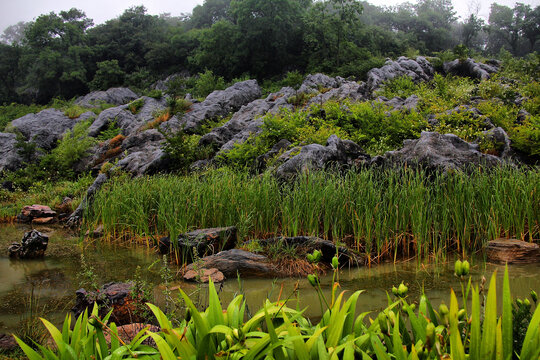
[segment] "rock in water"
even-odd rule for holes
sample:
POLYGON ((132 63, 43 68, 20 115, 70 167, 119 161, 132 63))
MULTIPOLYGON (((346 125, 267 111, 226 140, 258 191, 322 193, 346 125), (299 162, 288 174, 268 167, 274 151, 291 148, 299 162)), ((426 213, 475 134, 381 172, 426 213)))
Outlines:
POLYGON ((30 206, 24 206, 21 212, 17 217, 17 222, 28 223, 32 222, 35 223, 49 223, 38 220, 38 219, 53 218, 56 216, 56 212, 52 210, 49 206, 35 204, 30 206))
POLYGON ((217 283, 224 282, 225 278, 224 274, 214 267, 210 269, 205 269, 189 270, 184 274, 183 278, 188 281, 196 281, 204 283, 208 283, 210 278, 213 283, 217 283))
MULTIPOLYGON (((236 277, 238 272, 242 277, 269 277, 278 276, 276 267, 272 264, 266 256, 256 254, 246 251, 238 249, 231 249, 233 250, 222 251, 214 255, 202 258, 197 265, 198 268, 205 268, 207 269, 216 268, 227 277, 236 277)), ((186 271, 195 270, 194 264, 191 264, 186 267, 186 271)))
POLYGON ((14 258, 27 259, 43 257, 47 248, 49 238, 45 235, 36 230, 33 230, 26 233, 23 237, 21 243, 13 243, 8 249, 10 258, 14 258))
POLYGON ((488 260, 501 263, 535 263, 540 262, 540 248, 538 244, 523 241, 515 239, 498 239, 488 242, 487 253, 488 260))
POLYGON ((112 282, 102 286, 99 290, 87 292, 84 288, 76 291, 76 303, 72 310, 77 318, 86 308, 90 312, 96 303, 99 307, 99 315, 104 316, 112 309, 111 321, 115 322, 118 325, 128 324, 147 321, 144 317, 144 303, 149 299, 144 299, 142 294, 133 295, 133 283, 118 283, 112 282))

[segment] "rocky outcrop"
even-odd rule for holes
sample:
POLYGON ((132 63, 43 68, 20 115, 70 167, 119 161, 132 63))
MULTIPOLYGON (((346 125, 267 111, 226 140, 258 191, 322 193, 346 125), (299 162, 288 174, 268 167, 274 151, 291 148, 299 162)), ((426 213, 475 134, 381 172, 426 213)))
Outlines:
POLYGON ((270 94, 266 99, 257 99, 241 107, 232 117, 229 121, 222 126, 214 129, 200 139, 200 145, 211 145, 222 151, 227 151, 233 148, 235 144, 244 142, 253 134, 258 134, 262 131, 261 128, 263 121, 260 117, 268 113, 276 113, 283 108, 294 108, 286 100, 295 94, 295 90, 289 87, 284 87, 278 92, 270 94))
POLYGON ((111 88, 105 91, 94 91, 90 93, 75 100, 74 104, 86 107, 98 107, 103 104, 123 105, 129 102, 138 98, 137 94, 128 88, 118 87, 120 88, 111 88))
POLYGON ((399 150, 387 152, 382 156, 375 157, 372 161, 372 165, 393 167, 396 166, 401 166, 405 164, 414 166, 419 165, 426 168, 434 170, 465 170, 470 167, 484 166, 489 167, 495 166, 501 164, 501 159, 495 156, 481 153, 477 144, 469 143, 453 134, 441 134, 434 132, 422 132, 420 138, 415 140, 405 140, 403 147, 399 150))
MULTIPOLYGON (((239 274, 243 277, 273 277, 278 275, 276 267, 271 263, 267 257, 238 249, 231 249, 233 250, 222 251, 216 254, 202 258, 196 265, 197 268, 204 268, 208 269, 212 268, 216 268, 228 278, 235 277, 239 274)), ((186 271, 195 270, 194 264, 191 264, 186 267, 186 271)))
POLYGON ((261 90, 256 80, 248 80, 239 82, 224 90, 217 90, 213 92, 202 102, 193 105, 190 112, 186 113, 182 118, 173 117, 161 126, 165 131, 176 132, 182 129, 188 133, 192 133, 198 131, 206 122, 239 110, 243 106, 253 101, 261 96, 261 90))
POLYGON ((504 159, 512 159, 514 156, 514 152, 511 147, 511 141, 509 137, 505 131, 501 127, 497 127, 489 130, 484 131, 483 133, 485 137, 484 141, 485 140, 493 144, 496 155, 504 159))
POLYGON ((181 256, 184 263, 190 263, 195 259, 193 252, 197 251, 197 257, 212 255, 220 251, 234 248, 237 241, 237 228, 233 226, 227 227, 200 229, 182 234, 178 238, 173 244, 168 237, 161 238, 158 245, 160 253, 167 254, 172 248, 177 250, 181 256))
POLYGON ((80 204, 75 211, 71 214, 67 220, 66 224, 69 226, 74 226, 78 225, 82 218, 83 213, 86 208, 91 204, 95 195, 103 185, 107 182, 108 178, 107 174, 102 173, 98 175, 92 184, 87 190, 87 192, 80 204))
POLYGON ((404 57, 400 57, 395 61, 388 59, 383 67, 371 69, 367 74, 366 89, 370 92, 380 87, 385 82, 394 78, 402 76, 408 76, 414 81, 429 81, 434 75, 434 67, 423 57, 418 57, 414 60, 404 57))
POLYGON ((488 260, 500 263, 536 263, 540 262, 540 245, 515 239, 497 239, 488 242, 487 249, 487 256, 488 260))
POLYGON ((21 167, 23 162, 21 157, 18 153, 16 135, 11 133, 0 133, 0 172, 5 171, 12 171, 16 170, 21 167))
POLYGON ((18 349, 19 347, 16 341, 13 336, 14 335, 0 333, 0 353, 13 351, 14 350, 18 349))
POLYGON ((11 125, 21 133, 27 141, 31 141, 35 143, 37 147, 46 150, 50 150, 56 146, 57 142, 67 130, 71 130, 77 122, 84 118, 71 119, 65 115, 62 111, 55 109, 47 109, 35 114, 28 114, 11 122, 11 125))
POLYGON ((279 141, 266 153, 257 157, 255 161, 255 168, 258 172, 264 170, 267 166, 269 161, 279 155, 283 153, 291 146, 291 142, 285 139, 279 141))
POLYGON ((306 145, 300 148, 294 148, 286 152, 278 158, 278 162, 279 166, 275 172, 276 176, 281 179, 289 179, 301 172, 307 170, 319 170, 331 166, 338 166, 343 167, 357 165, 361 165, 369 161, 370 157, 363 150, 359 145, 349 140, 342 140, 335 135, 332 135, 328 138, 326 146, 315 144, 306 145))
POLYGON ((142 126, 153 120, 156 113, 166 109, 167 105, 164 99, 157 100, 149 97, 143 97, 137 100, 143 102, 142 106, 133 113, 131 112, 129 104, 107 109, 100 113, 100 114, 88 129, 89 136, 96 137, 102 132, 110 127, 114 123, 116 127, 120 128, 123 135, 128 136, 134 133, 142 126))
POLYGON ((38 258, 43 257, 47 248, 49 238, 45 235, 36 230, 32 230, 24 234, 22 241, 19 243, 13 243, 9 246, 8 250, 10 258, 29 259, 38 258))
POLYGON ((452 74, 452 75, 468 77, 476 79, 485 80, 490 78, 491 74, 498 72, 499 64, 496 62, 492 62, 489 64, 478 63, 473 59, 469 58, 465 60, 457 59, 443 64, 443 69, 446 74, 452 74))
POLYGON ((377 97, 374 102, 383 104, 389 107, 393 110, 399 111, 400 110, 408 110, 406 111, 416 110, 420 99, 416 95, 412 95, 404 99, 401 97, 395 97, 391 99, 387 99, 386 97, 382 96, 377 97))
POLYGON ((49 206, 35 204, 30 206, 24 206, 20 213, 17 216, 17 221, 23 223, 34 223, 39 219, 51 219, 56 216, 56 212, 52 210, 49 206))
POLYGON ((84 289, 80 289, 76 291, 76 303, 72 310, 76 317, 83 313, 87 308, 90 313, 96 303, 99 307, 99 315, 102 317, 112 310, 110 321, 120 325, 145 322, 144 314, 145 302, 149 299, 144 299, 142 294, 133 295, 133 283, 118 283, 112 282, 102 286, 99 290, 89 292, 84 289))
POLYGON ((127 138, 122 144, 122 152, 127 152, 126 156, 117 163, 119 167, 137 176, 145 174, 154 174, 158 172, 167 170, 171 163, 161 145, 165 139, 163 135, 156 129, 150 129, 133 135, 127 138))
POLYGON ((313 253, 314 250, 318 250, 322 253, 321 262, 329 264, 331 263, 333 257, 337 255, 341 265, 348 264, 352 264, 356 265, 365 263, 362 259, 347 248, 341 246, 337 247, 332 241, 322 239, 317 237, 309 236, 298 236, 294 237, 280 237, 258 240, 254 240, 262 247, 266 248, 275 244, 278 243, 283 246, 294 247, 297 255, 305 257, 309 253, 313 253))

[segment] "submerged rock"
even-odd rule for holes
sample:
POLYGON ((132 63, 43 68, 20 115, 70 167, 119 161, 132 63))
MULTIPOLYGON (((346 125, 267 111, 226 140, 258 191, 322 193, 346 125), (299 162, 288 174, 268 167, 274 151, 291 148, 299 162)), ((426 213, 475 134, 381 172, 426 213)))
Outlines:
MULTIPOLYGON (((208 256, 200 259, 196 266, 198 268, 204 268, 208 269, 212 268, 216 268, 227 277, 236 277, 237 273, 244 277, 270 277, 277 276, 277 268, 269 260, 266 256, 256 254, 246 251, 238 249, 233 249, 231 250, 222 251, 214 255, 208 256)), ((194 264, 191 264, 186 267, 186 271, 194 270, 195 268, 194 264)))
POLYGON ((52 210, 49 206, 35 204, 30 206, 24 206, 20 214, 17 215, 17 221, 22 223, 39 222, 34 220, 45 218, 53 218, 56 216, 56 212, 52 210))
POLYGON ((434 132, 422 132, 420 138, 415 140, 405 140, 403 146, 400 150, 390 151, 381 156, 378 156, 372 159, 372 164, 379 166, 388 166, 392 167, 406 165, 419 165, 426 168, 434 170, 465 170, 470 167, 486 166, 489 167, 500 165, 502 162, 500 158, 496 156, 481 153, 477 144, 469 143, 453 134, 441 134, 434 132))
POLYGON ((32 230, 24 234, 22 241, 19 243, 14 243, 8 247, 9 258, 29 259, 43 257, 47 248, 49 238, 45 235, 36 230, 32 230))
POLYGON ((144 299, 142 294, 133 295, 133 283, 120 283, 112 282, 102 286, 99 290, 89 292, 84 289, 80 289, 76 291, 76 303, 72 310, 76 317, 83 313, 87 308, 90 313, 96 303, 99 307, 99 315, 102 317, 112 310, 112 314, 110 320, 118 325, 146 322, 141 309, 145 306, 144 303, 149 299, 144 299))
POLYGON ((183 276, 184 280, 189 281, 195 281, 203 283, 208 283, 211 278, 213 283, 219 283, 224 281, 225 277, 222 272, 215 268, 210 269, 206 269, 188 270, 183 276))
POLYGON ((320 170, 330 166, 338 166, 342 167, 347 166, 360 165, 370 160, 370 158, 359 145, 349 140, 342 140, 335 135, 332 135, 328 138, 326 146, 315 144, 306 145, 300 148, 294 148, 286 152, 278 158, 278 163, 281 163, 275 172, 276 176, 281 179, 289 179, 306 170, 320 170))

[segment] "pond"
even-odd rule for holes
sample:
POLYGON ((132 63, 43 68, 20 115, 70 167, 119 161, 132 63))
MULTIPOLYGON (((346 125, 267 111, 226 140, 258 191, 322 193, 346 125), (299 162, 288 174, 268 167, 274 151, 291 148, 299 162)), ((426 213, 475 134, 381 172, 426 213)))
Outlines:
MULTIPOLYGON (((99 284, 115 281, 125 281, 133 279, 139 265, 141 277, 153 287, 157 305, 164 305, 163 287, 160 275, 162 265, 161 258, 153 250, 143 246, 122 246, 94 241, 80 244, 78 237, 59 228, 36 228, 50 237, 48 250, 44 259, 36 260, 12 260, 7 257, 7 247, 11 242, 20 241, 24 233, 32 228, 22 225, 5 225, 0 227, 0 321, 0 333, 14 333, 30 311, 45 313, 47 318, 59 323, 74 304, 75 292, 80 287, 86 277, 80 275, 91 266, 99 284), (81 264, 81 254, 83 254, 86 267, 81 264), (30 306, 32 298, 34 306, 30 306)), ((459 292, 461 288, 460 280, 453 275, 453 261, 449 258, 447 262, 423 265, 414 261, 382 264, 371 267, 345 269, 341 271, 339 281, 342 290, 364 290, 358 301, 358 311, 382 310, 387 304, 387 291, 402 281, 408 284, 411 299, 416 301, 423 288, 432 303, 449 302, 450 287, 459 292)), ((272 300, 290 298, 295 301, 289 305, 295 307, 298 297, 300 309, 307 307, 306 315, 313 318, 320 317, 320 307, 318 297, 306 279, 246 279, 229 279, 219 286, 222 302, 227 302, 240 292, 245 295, 250 309, 257 310, 268 296, 272 300)), ((540 292, 540 264, 509 265, 513 297, 525 297, 533 290, 540 292)), ((502 284, 503 265, 486 263, 481 257, 472 260, 471 276, 477 285, 484 275, 488 280, 494 270, 498 272, 498 284, 502 284)), ((199 299, 205 299, 205 286, 198 287, 193 284, 180 281, 173 268, 174 281, 171 287, 181 288, 189 294, 199 293, 199 299)), ((332 280, 331 273, 321 278, 323 290, 329 294, 332 280)))

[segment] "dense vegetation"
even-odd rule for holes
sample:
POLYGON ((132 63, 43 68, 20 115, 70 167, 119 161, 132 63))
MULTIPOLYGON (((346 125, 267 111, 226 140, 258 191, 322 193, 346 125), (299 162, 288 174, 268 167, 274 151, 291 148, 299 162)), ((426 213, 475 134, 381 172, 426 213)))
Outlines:
MULTIPOLYGON (((449 306, 443 304, 436 310, 426 296, 422 295, 417 306, 407 296, 407 288, 403 283, 393 289, 394 299, 388 298, 388 307, 379 314, 366 312, 357 315, 356 303, 362 291, 357 291, 345 299, 344 293, 337 294, 338 283, 334 283, 330 300, 325 298, 317 278, 313 274, 309 279, 321 298, 322 319, 313 323, 301 311, 290 306, 299 294, 292 294, 286 299, 279 299, 273 303, 268 300, 251 317, 241 294, 232 300, 224 310, 214 285, 210 282, 207 308, 201 311, 184 292, 180 291, 187 315, 184 319, 168 316, 155 306, 148 304, 162 330, 158 334, 142 329, 130 343, 121 340, 116 325, 107 321, 111 313, 100 320, 96 306, 91 314, 83 313, 71 329, 71 317, 67 315, 62 331, 46 320, 42 320, 56 345, 53 349, 34 343, 37 352, 18 338, 18 342, 30 360, 51 359, 126 359, 130 358, 170 360, 216 358, 239 359, 400 359, 509 359, 536 360, 540 353, 540 306, 531 314, 531 303, 529 299, 512 301, 508 271, 504 276, 502 292, 502 315, 498 309, 496 276, 492 276, 487 292, 482 286, 473 286, 464 279, 468 273, 459 262, 456 266, 456 274, 462 277, 463 300, 461 306, 455 293, 451 291, 449 306), (154 339, 154 346, 142 343, 149 338, 154 339), (526 321, 522 323, 520 314, 525 314, 526 321), (105 334, 110 334, 110 343, 105 340, 105 334)), ((536 304, 537 294, 531 291, 531 297, 536 304)))
POLYGON ((124 85, 143 90, 154 81, 168 74, 184 72, 195 74, 210 71, 228 81, 236 77, 249 76, 261 80, 282 77, 286 71, 323 72, 360 79, 368 70, 383 63, 385 58, 408 54, 436 55, 461 44, 478 55, 496 55, 504 48, 515 56, 523 56, 538 49, 540 6, 533 7, 518 3, 512 8, 492 3, 489 19, 485 23, 474 10, 464 20, 458 21, 450 0, 420 0, 415 4, 405 3, 395 7, 376 7, 366 2, 335 0, 206 0, 203 5, 196 6, 191 14, 176 17, 165 14, 159 16, 147 14, 143 6, 129 8, 120 16, 97 26, 82 11, 75 9, 41 15, 35 21, 13 25, 5 30, 0 45, 0 103, 23 102, 47 103, 54 97, 72 98, 92 90, 124 85))

